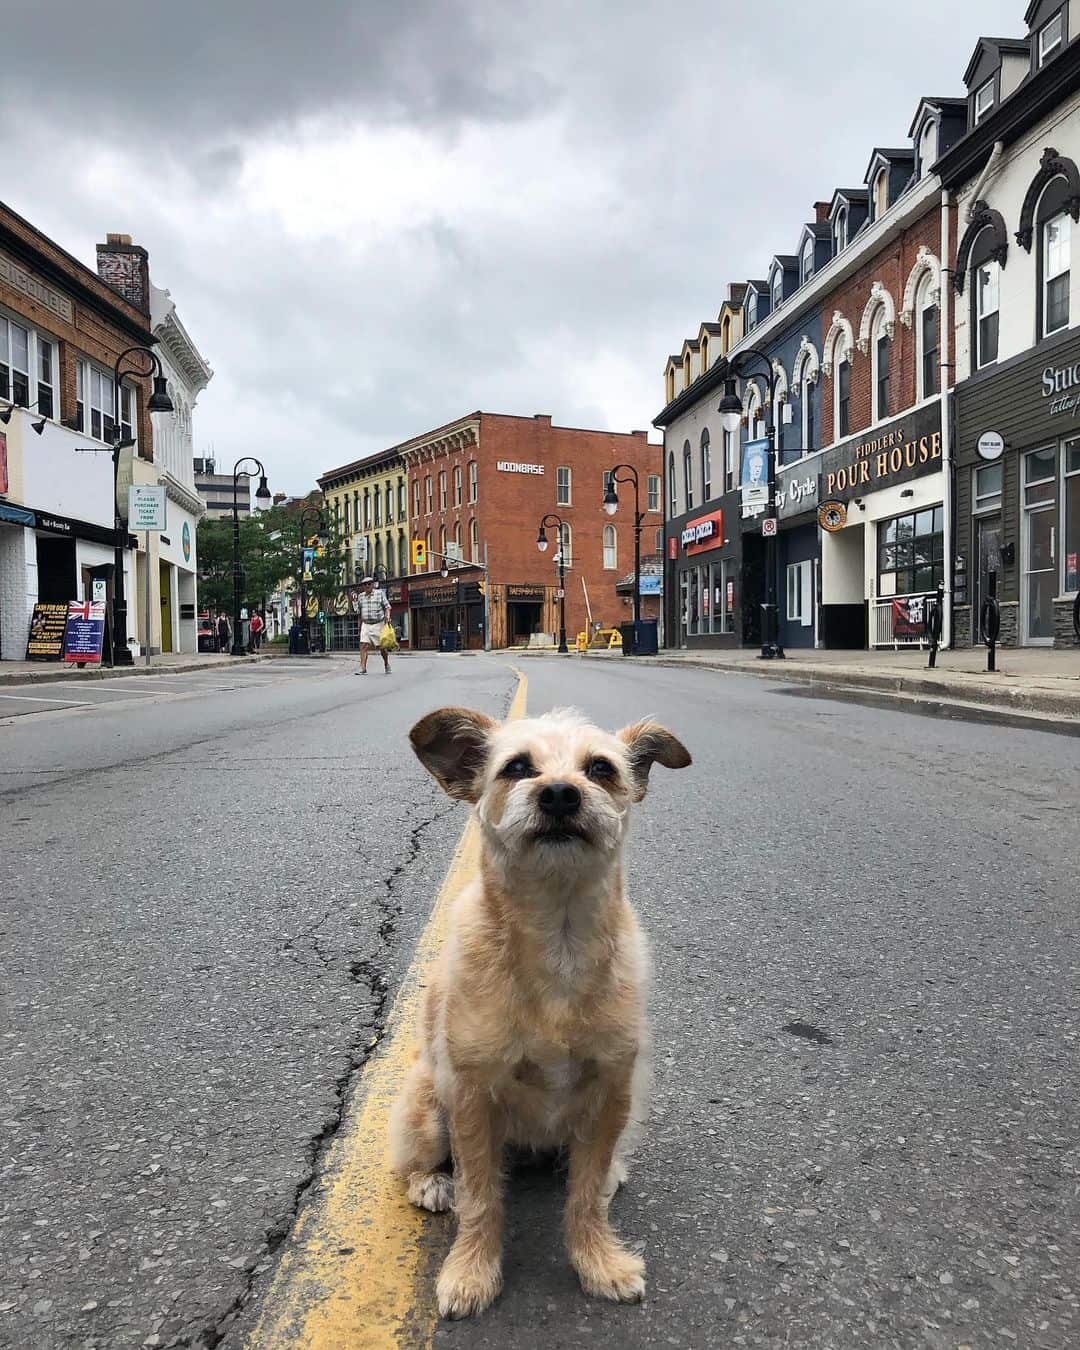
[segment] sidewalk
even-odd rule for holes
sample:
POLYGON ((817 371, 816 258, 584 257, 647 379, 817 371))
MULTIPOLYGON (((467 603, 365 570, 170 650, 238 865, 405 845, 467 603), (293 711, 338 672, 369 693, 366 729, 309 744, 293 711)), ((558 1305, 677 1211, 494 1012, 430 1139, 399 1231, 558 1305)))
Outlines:
MULTIPOLYGON (((936 670, 927 669, 928 651, 908 650, 843 651, 793 650, 784 661, 762 661, 755 650, 662 650, 656 658, 623 658, 621 653, 600 651, 572 655, 579 660, 628 660, 640 665, 694 666, 828 688, 875 692, 1080 722, 1080 650, 997 649, 997 672, 986 672, 986 648, 939 651, 936 670)), ((519 653, 524 657, 550 657, 558 654, 541 650, 519 653)))
POLYGON ((86 666, 81 670, 76 666, 58 662, 25 661, 0 663, 0 686, 13 686, 53 682, 72 679, 97 680, 137 675, 176 674, 213 669, 254 662, 262 658, 251 655, 236 657, 214 653, 194 654, 169 653, 152 656, 149 668, 140 656, 134 666, 111 668, 107 666, 86 666))

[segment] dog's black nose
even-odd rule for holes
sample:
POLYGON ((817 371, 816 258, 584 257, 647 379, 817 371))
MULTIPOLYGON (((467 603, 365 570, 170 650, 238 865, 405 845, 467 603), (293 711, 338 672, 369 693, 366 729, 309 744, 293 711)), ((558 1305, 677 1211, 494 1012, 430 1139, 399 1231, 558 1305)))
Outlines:
POLYGON ((574 814, 581 806, 581 793, 577 787, 568 782, 556 782, 545 785, 539 794, 538 803, 544 813, 554 817, 562 817, 574 814))

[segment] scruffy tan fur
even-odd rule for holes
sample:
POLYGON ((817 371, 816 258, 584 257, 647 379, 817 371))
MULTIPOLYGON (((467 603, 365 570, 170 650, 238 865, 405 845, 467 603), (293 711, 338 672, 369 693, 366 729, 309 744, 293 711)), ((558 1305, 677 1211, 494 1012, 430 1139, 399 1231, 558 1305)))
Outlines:
POLYGON ((568 1252, 586 1293, 632 1302, 644 1295, 644 1262, 618 1240, 607 1219, 610 1199, 626 1175, 626 1159, 635 1126, 643 1119, 648 1078, 644 995, 648 963, 644 939, 625 895, 622 856, 629 806, 643 797, 653 761, 674 769, 691 763, 689 753, 669 731, 645 721, 611 736, 566 710, 501 726, 480 713, 450 707, 426 716, 410 732, 416 754, 449 794, 474 805, 482 840, 481 876, 454 901, 446 942, 426 993, 416 1056, 391 1115, 390 1159, 414 1204, 433 1211, 455 1208, 459 1229, 436 1285, 439 1312, 452 1318, 478 1313, 492 1302, 501 1288, 502 1166, 505 1145, 567 1149, 569 1170, 565 1223, 568 1252), (551 820, 538 803, 545 786, 577 787, 582 801, 570 823, 551 820), (442 1169, 452 1154, 453 1178, 442 1169))

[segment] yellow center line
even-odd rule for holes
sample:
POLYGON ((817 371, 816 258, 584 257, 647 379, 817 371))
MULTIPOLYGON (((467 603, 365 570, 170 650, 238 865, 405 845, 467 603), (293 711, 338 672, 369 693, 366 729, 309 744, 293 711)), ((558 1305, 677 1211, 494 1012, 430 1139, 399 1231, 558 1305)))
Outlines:
MULTIPOLYGON (((412 1056, 415 1030, 427 971, 442 944, 451 900, 478 872, 481 840, 472 818, 464 830, 433 909, 387 1021, 387 1035, 363 1071, 353 1103, 310 1193, 269 1287, 258 1322, 248 1340, 248 1350, 386 1350, 429 1346, 436 1323, 433 1283, 434 1259, 449 1244, 450 1218, 422 1213, 407 1202, 402 1182, 390 1172, 386 1156, 389 1111, 412 1056)), ((527 701, 527 678, 515 667, 518 683, 508 719, 523 717, 527 701)))

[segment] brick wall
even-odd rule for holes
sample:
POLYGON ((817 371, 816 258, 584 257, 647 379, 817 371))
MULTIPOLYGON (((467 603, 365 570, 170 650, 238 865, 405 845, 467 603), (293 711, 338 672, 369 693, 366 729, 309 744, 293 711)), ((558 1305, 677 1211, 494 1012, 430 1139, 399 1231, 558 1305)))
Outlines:
MULTIPOLYGON (((71 305, 63 314, 26 290, 0 275, 0 304, 58 344, 58 420, 74 417, 76 410, 76 361, 84 356, 111 373, 118 355, 135 344, 153 345, 154 338, 148 327, 148 317, 78 261, 5 206, 0 203, 0 255, 71 305)), ((130 382, 137 387, 137 419, 140 457, 153 459, 152 430, 146 404, 152 386, 149 378, 133 377, 130 382)))
MULTIPOLYGON (((482 413, 476 442, 433 452, 421 448, 407 452, 411 536, 423 538, 430 529, 434 549, 438 550, 442 525, 452 541, 459 520, 466 559, 470 557, 470 521, 476 517, 480 542, 480 561, 487 541, 492 583, 555 587, 555 528, 548 528, 549 548, 541 554, 536 543, 540 519, 550 511, 562 516, 571 529, 571 566, 566 575, 567 629, 571 637, 586 626, 587 614, 582 579, 587 587, 593 618, 607 625, 625 621, 631 615, 629 598, 615 595, 615 582, 633 569, 633 485, 620 485, 618 513, 610 518, 602 510, 603 472, 619 463, 632 464, 639 473, 642 510, 647 508, 647 475, 660 475, 662 447, 649 444, 645 432, 615 433, 552 426, 550 416, 520 417, 482 413), (616 527, 616 567, 610 570, 603 566, 603 526, 616 527), (571 505, 556 505, 558 466, 571 469, 571 505), (498 461, 543 465, 543 475, 499 471, 498 461), (469 464, 477 461, 479 490, 476 504, 468 502, 469 464), (460 508, 454 504, 454 468, 462 470, 463 500, 460 508), (447 508, 441 510, 437 479, 441 470, 447 474, 447 508), (427 514, 424 480, 429 473, 433 479, 433 511, 427 514), (420 481, 421 515, 413 517, 414 483, 420 481)), ((662 511, 647 512, 642 531, 642 556, 655 552, 656 531, 662 524, 662 511)), ((545 606, 544 625, 548 625, 550 608, 545 606)), ((493 637, 499 631, 493 615, 493 637)))

